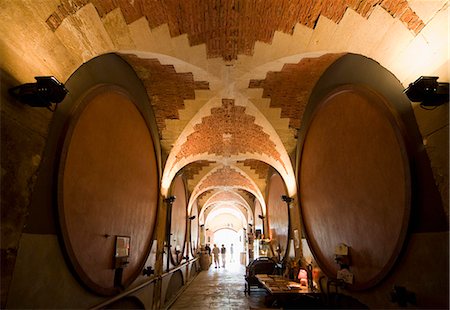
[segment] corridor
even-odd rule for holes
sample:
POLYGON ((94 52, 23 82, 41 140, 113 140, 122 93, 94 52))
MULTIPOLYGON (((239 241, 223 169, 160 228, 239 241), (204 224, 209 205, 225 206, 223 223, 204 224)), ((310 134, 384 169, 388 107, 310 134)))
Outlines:
POLYGON ((223 309, 227 310, 248 309, 256 309, 267 308, 264 304, 266 293, 263 289, 252 289, 250 297, 244 293, 245 279, 244 281, 245 267, 237 263, 227 265, 226 268, 215 269, 212 264, 209 270, 200 272, 196 278, 192 282, 181 294, 178 298, 169 308, 173 310, 184 309, 223 309))
MULTIPOLYGON (((395 308, 450 309, 449 218, 449 28, 450 0, 252 0, 0 0, 0 63, 1 273, 0 309, 203 309, 350 308, 390 309, 395 308), (245 295, 245 265, 262 256, 274 262, 274 273, 308 284, 309 292, 294 291, 298 284, 268 286, 245 295), (214 243, 227 258, 234 257, 235 265, 205 271, 206 253, 214 253, 214 243)), ((270 269, 254 267, 253 274, 273 273, 270 269)), ((268 283, 254 276, 251 285, 268 283)))

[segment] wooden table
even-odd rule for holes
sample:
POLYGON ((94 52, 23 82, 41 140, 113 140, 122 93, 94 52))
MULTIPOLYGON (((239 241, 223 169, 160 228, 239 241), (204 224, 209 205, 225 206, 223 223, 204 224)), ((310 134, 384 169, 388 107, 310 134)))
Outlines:
POLYGON ((282 276, 278 275, 259 274, 255 276, 265 289, 272 294, 309 294, 315 292, 304 286, 300 286, 300 283, 292 281, 282 276))
POLYGON ((274 300, 278 302, 279 306, 284 306, 287 304, 291 304, 298 301, 304 297, 310 297, 317 298, 321 295, 316 291, 314 291, 305 286, 300 286, 300 283, 292 281, 282 276, 276 275, 259 274, 255 276, 261 284, 272 296, 274 300))

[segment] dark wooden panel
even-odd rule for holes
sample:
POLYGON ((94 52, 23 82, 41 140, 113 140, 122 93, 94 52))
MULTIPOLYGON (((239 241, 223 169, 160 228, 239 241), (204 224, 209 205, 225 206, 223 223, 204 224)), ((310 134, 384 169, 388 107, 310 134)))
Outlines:
POLYGON ((150 247, 155 223, 158 197, 158 176, 155 152, 151 135, 144 119, 128 94, 120 88, 113 86, 103 86, 91 91, 81 101, 72 119, 67 133, 61 158, 58 194, 59 198, 59 216, 66 249, 73 265, 83 282, 96 292, 103 294, 114 294, 114 278, 113 259, 116 235, 131 236, 129 264, 124 269, 122 283, 126 286, 134 280, 141 271, 150 247))
POLYGON ((305 137, 300 164, 299 178, 301 209, 308 241, 319 264, 328 275, 335 277, 338 267, 334 260, 334 248, 340 243, 344 243, 351 247, 352 264, 351 269, 355 276, 354 288, 359 289, 370 287, 379 281, 392 266, 404 241, 409 217, 411 196, 409 166, 400 123, 388 107, 388 103, 378 94, 366 88, 351 86, 345 86, 326 96, 316 108, 305 137))
POLYGON ((257 229, 261 230, 261 233, 264 233, 263 225, 263 221, 261 217, 263 216, 263 214, 260 202, 257 200, 255 200, 254 215, 254 226, 256 231, 257 229))
POLYGON ((199 239, 199 220, 197 201, 195 201, 193 205, 190 217, 195 216, 195 218, 194 219, 190 221, 190 233, 191 251, 191 255, 195 255, 198 249, 199 239))
POLYGON ((288 243, 289 221, 289 216, 287 204, 281 199, 281 195, 287 195, 286 189, 282 177, 275 173, 270 180, 267 203, 267 213, 268 217, 269 233, 271 240, 271 246, 274 253, 277 257, 279 255, 280 259, 283 259, 286 254, 288 243))
POLYGON ((172 189, 172 195, 177 197, 176 198, 172 206, 171 219, 171 253, 172 261, 175 265, 179 264, 184 253, 185 245, 186 241, 187 221, 187 205, 186 188, 183 179, 184 178, 180 175, 174 178, 172 189))

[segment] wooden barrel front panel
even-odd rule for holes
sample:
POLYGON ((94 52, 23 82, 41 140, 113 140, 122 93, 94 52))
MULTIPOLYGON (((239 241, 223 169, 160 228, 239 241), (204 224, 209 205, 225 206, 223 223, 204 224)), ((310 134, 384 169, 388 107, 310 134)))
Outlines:
POLYGON ((171 216, 171 224, 170 228, 171 236, 171 252, 172 262, 177 265, 179 264, 184 253, 185 245, 186 241, 187 221, 187 205, 186 188, 183 179, 181 175, 174 178, 172 189, 172 195, 176 197, 175 201, 173 202, 171 216))
POLYGON ((388 271, 397 257, 404 240, 408 223, 411 197, 409 166, 400 124, 389 108, 388 103, 378 94, 366 88, 351 86, 345 86, 329 94, 317 105, 305 137, 301 156, 299 176, 300 196, 302 215, 309 244, 320 266, 330 276, 335 277, 338 267, 334 259, 335 247, 342 242, 351 248, 351 271, 354 275, 355 282, 352 288, 359 289, 370 287, 379 281, 388 271))
POLYGON ((191 254, 194 255, 197 253, 199 241, 199 221, 198 216, 199 218, 197 202, 194 202, 191 212, 190 218, 191 216, 191 218, 195 216, 195 218, 191 220, 190 221, 190 236, 191 250, 191 254))
POLYGON ((287 195, 286 188, 280 175, 275 174, 270 179, 267 204, 267 211, 269 230, 269 235, 271 239, 271 245, 274 255, 283 259, 286 254, 288 244, 289 222, 289 213, 287 204, 281 198, 282 195, 287 195))
POLYGON ((153 229, 155 225, 158 197, 158 172, 152 137, 144 119, 129 94, 116 86, 103 86, 91 91, 82 99, 71 120, 62 151, 58 185, 59 215, 65 246, 72 264, 83 282, 93 290, 101 294, 110 294, 115 293, 113 259, 115 252, 115 235, 131 237, 129 264, 124 268, 122 282, 125 286, 135 279, 141 271, 151 245, 153 229))

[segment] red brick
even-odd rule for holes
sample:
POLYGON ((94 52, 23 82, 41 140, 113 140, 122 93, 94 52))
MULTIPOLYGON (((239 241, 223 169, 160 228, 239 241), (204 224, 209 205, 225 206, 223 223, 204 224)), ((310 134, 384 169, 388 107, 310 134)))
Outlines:
POLYGON ((184 108, 184 100, 189 99, 195 99, 195 94, 194 90, 199 89, 209 89, 209 83, 205 81, 193 81, 193 73, 177 73, 175 69, 172 65, 163 65, 156 59, 142 59, 132 55, 121 55, 131 65, 146 87, 148 95, 154 111, 160 135, 165 127, 165 119, 179 119, 178 111, 184 108))
POLYGON ((198 161, 191 163, 183 168, 183 173, 186 177, 186 179, 191 180, 203 169, 206 167, 210 166, 213 162, 214 163, 213 161, 201 160, 199 161, 198 161))
MULTIPOLYGON (((295 129, 299 129, 301 124, 301 119, 310 94, 315 84, 326 69, 337 59, 344 54, 327 54, 317 58, 305 58, 296 64, 285 64, 280 72, 268 72, 265 81, 259 84, 263 86, 263 98, 271 98, 270 107, 277 108, 281 108, 281 118, 290 118, 289 125, 295 129)), ((258 87, 251 84, 249 88, 258 87)))
POLYGON ((258 174, 259 178, 264 179, 266 178, 268 173, 269 167, 269 165, 264 162, 257 160, 251 159, 247 159, 243 161, 237 161, 243 163, 244 165, 249 167, 253 170, 258 174))
POLYGON ((242 106, 234 106, 234 100, 228 99, 222 99, 222 107, 211 108, 211 115, 204 117, 201 123, 194 125, 195 131, 188 136, 186 142, 182 145, 176 159, 179 159, 206 153, 227 157, 244 153, 263 154, 281 162, 281 157, 269 135, 263 131, 262 127, 254 123, 255 119, 254 117, 245 113, 246 108, 242 106))
POLYGON ((244 175, 228 166, 219 169, 215 171, 210 175, 200 184, 199 189, 201 191, 211 187, 223 186, 232 187, 243 187, 255 191, 259 191, 244 175))
MULTIPOLYGON (((326 0, 318 1, 314 0, 244 1, 225 0, 221 1, 203 1, 199 0, 185 1, 139 0, 131 2, 127 0, 63 0, 62 5, 47 18, 46 22, 51 30, 55 31, 67 16, 74 13, 89 1, 95 6, 100 16, 104 16, 118 6, 128 24, 143 16, 147 18, 150 28, 154 28, 167 23, 171 37, 187 34, 191 45, 206 44, 207 58, 220 57, 227 61, 235 59, 241 54, 252 55, 256 40, 270 44, 276 31, 292 34, 297 22, 313 29, 321 14, 337 23, 340 22, 347 8, 351 8, 368 19, 375 6, 379 4, 394 17, 402 16, 409 7, 407 0, 326 0)), ((412 31, 410 24, 406 24, 412 31)))

